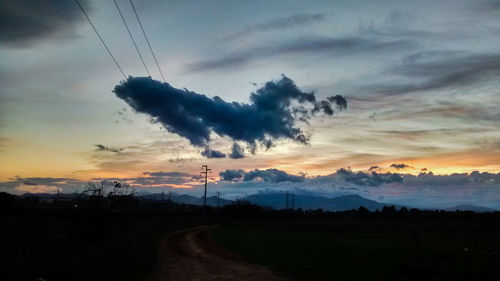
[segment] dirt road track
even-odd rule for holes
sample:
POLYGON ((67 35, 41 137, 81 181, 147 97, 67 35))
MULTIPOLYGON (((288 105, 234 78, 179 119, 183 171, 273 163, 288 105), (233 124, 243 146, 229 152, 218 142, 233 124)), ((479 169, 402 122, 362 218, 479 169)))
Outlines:
POLYGON ((247 263, 213 243, 209 236, 209 232, 217 226, 201 226, 172 233, 163 239, 160 244, 158 256, 158 268, 154 275, 154 280, 159 281, 175 281, 214 280, 223 281, 227 280, 272 281, 282 281, 287 279, 278 276, 274 273, 264 267, 247 263))

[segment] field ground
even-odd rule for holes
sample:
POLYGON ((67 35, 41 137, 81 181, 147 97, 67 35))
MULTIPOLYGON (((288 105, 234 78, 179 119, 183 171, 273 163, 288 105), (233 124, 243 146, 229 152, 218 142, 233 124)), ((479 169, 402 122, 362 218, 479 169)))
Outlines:
POLYGON ((29 280, 34 281, 42 278, 49 281, 88 280, 124 281, 141 280, 150 280, 157 263, 156 256, 158 243, 167 233, 181 229, 187 228, 207 223, 201 219, 185 217, 169 218, 151 217, 115 218, 40 216, 0 216, 0 280, 16 281, 21 280, 29 280))
MULTIPOLYGON (((42 278, 49 281, 90 280, 122 281, 163 279, 188 273, 209 273, 215 278, 225 276, 223 280, 234 280, 234 276, 246 272, 252 275, 283 277, 296 280, 500 280, 500 224, 496 216, 473 217, 462 215, 458 219, 444 215, 433 218, 409 219, 355 218, 348 213, 338 217, 306 217, 239 218, 234 219, 183 215, 166 217, 150 215, 123 215, 69 214, 62 212, 55 215, 0 215, 0 280, 38 280, 42 278), (180 231, 198 226, 221 224, 212 231, 180 231)), ((198 280, 204 279, 186 275, 198 280)))
POLYGON ((158 267, 154 275, 156 281, 190 280, 203 281, 232 281, 236 280, 253 281, 284 281, 286 279, 279 276, 263 266, 256 265, 248 263, 217 245, 210 239, 210 231, 217 226, 200 226, 174 232, 167 235, 160 243, 158 261, 158 267))
MULTIPOLYGON (((269 223, 250 226, 242 225, 227 225, 214 230, 212 235, 215 242, 238 254, 249 262, 264 265, 277 272, 296 280, 500 280, 500 236, 496 233, 476 233, 472 228, 461 232, 452 229, 456 227, 438 227, 434 229, 430 226, 409 230, 407 226, 391 228, 390 224, 364 227, 362 222, 337 225, 337 230, 300 230, 300 227, 280 227, 269 223)), ((329 226, 334 229, 336 224, 329 226)), ((373 223, 365 222, 368 226, 373 223)), ((314 228, 308 223, 309 228, 314 228)))

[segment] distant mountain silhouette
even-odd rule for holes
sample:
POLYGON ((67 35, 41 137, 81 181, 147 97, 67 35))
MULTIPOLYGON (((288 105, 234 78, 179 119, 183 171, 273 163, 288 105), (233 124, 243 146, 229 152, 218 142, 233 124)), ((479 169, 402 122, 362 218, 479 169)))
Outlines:
MULTIPOLYGON (((173 202, 183 204, 199 205, 203 205, 204 201, 203 197, 197 197, 185 194, 171 193, 170 197, 173 202)), ((219 204, 221 206, 229 204, 234 201, 222 198, 221 197, 219 203, 216 196, 207 196, 207 205, 215 207, 219 204)), ((170 199, 168 194, 155 193, 156 194, 146 194, 138 196, 140 199, 157 200, 166 200, 170 199)))
MULTIPOLYGON (((398 209, 402 207, 401 205, 391 204, 376 201, 364 198, 358 195, 347 195, 333 198, 311 195, 303 195, 295 194, 295 198, 294 209, 300 208, 304 210, 315 209, 322 209, 326 211, 342 211, 356 209, 362 206, 371 211, 380 210, 385 206, 394 206, 398 209)), ((261 193, 248 196, 242 199, 257 205, 269 207, 276 209, 284 209, 286 206, 286 193, 261 193)), ((57 198, 60 200, 71 200, 81 196, 81 194, 75 193, 63 193, 59 194, 39 193, 36 194, 26 193, 19 196, 22 198, 36 197, 40 202, 51 203, 57 198)), ((196 205, 203 205, 203 196, 199 197, 171 192, 171 200, 176 203, 196 205)), ((446 211, 472 211, 480 213, 487 212, 494 212, 495 210, 490 208, 468 204, 459 205, 443 209, 446 211)), ((157 201, 161 200, 165 201, 169 199, 168 193, 156 193, 152 194, 142 194, 138 195, 138 200, 153 200, 157 201)), ((216 196, 209 196, 207 199, 207 205, 215 207, 219 204, 216 196)), ((234 200, 220 198, 219 205, 222 206, 233 203, 234 200)), ((292 208, 292 198, 290 193, 289 200, 289 208, 292 208)), ((439 208, 432 208, 429 210, 439 210, 439 208)))
POLYGON ((485 207, 472 205, 468 204, 463 204, 452 207, 444 209, 447 211, 471 211, 479 213, 486 212, 494 212, 495 210, 485 207))
MULTIPOLYGON (((387 204, 364 198, 358 195, 349 195, 333 198, 309 195, 297 195, 296 193, 294 200, 295 200, 294 207, 296 209, 300 208, 305 210, 310 209, 320 209, 331 211, 342 211, 356 209, 362 206, 371 211, 382 209, 385 206, 393 206, 400 207, 393 204, 387 204)), ((251 195, 245 198, 244 199, 258 205, 271 207, 277 209, 282 209, 286 207, 286 193, 265 193, 263 194, 257 194, 251 195)), ((289 196, 289 208, 292 208, 291 196, 289 196)))
MULTIPOLYGON (((294 209, 300 208, 304 210, 315 209, 322 209, 326 211, 342 211, 356 209, 362 206, 371 211, 380 210, 385 206, 391 206, 402 207, 397 205, 382 203, 372 200, 364 198, 358 195, 348 195, 332 198, 310 195, 301 195, 295 194, 294 201, 294 209)), ((263 193, 248 196, 242 199, 257 205, 269 207, 276 209, 284 209, 286 206, 286 193, 263 193)), ((199 197, 172 192, 170 196, 172 202, 183 204, 199 205, 203 205, 203 196, 199 197)), ((144 194, 138 195, 138 198, 144 200, 167 201, 169 197, 168 193, 156 193, 152 194, 144 194)), ((58 195, 52 194, 27 194, 22 195, 22 197, 29 197, 33 196, 45 201, 51 201, 58 195)), ((218 203, 216 196, 209 196, 207 199, 207 205, 216 207, 218 203)), ((235 201, 227 199, 220 198, 219 204, 221 206, 233 203, 235 201)), ((60 197, 75 197, 78 195, 76 194, 61 194, 60 197)), ((482 207, 468 206, 478 208, 482 211, 479 212, 488 212, 487 208, 480 209, 482 207)), ((289 200, 289 208, 292 208, 292 198, 290 193, 289 200)), ((460 210, 469 210, 472 208, 465 208, 462 204, 460 210)), ((448 209, 453 211, 456 209, 448 209)))

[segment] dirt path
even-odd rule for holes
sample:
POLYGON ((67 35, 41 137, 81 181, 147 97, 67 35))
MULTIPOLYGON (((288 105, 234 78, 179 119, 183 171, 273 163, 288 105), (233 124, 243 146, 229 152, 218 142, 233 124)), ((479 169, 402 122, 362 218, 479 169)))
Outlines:
POLYGON ((216 226, 201 226, 171 233, 161 241, 158 256, 159 256, 158 267, 154 277, 156 281, 213 280, 238 280, 261 281, 267 280, 274 281, 282 281, 287 279, 278 276, 264 267, 247 263, 214 244, 209 237, 209 232, 216 226))

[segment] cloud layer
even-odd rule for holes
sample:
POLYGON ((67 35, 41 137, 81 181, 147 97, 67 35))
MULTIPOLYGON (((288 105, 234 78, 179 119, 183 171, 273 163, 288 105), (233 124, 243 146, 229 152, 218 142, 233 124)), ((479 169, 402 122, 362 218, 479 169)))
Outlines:
MULTIPOLYGON (((53 0, 49 2, 33 0, 14 1, 4 0, 0 0, 0 44, 8 46, 29 46, 38 41, 64 37, 70 37, 74 36, 73 32, 76 24, 85 21, 78 7, 73 1, 59 0, 53 0)), ((89 10, 88 0, 79 0, 85 9, 89 10)))
POLYGON ((294 40, 278 44, 258 46, 254 48, 227 54, 219 58, 211 58, 191 63, 187 65, 187 69, 192 72, 212 70, 224 68, 240 66, 259 59, 268 59, 274 57, 292 54, 294 55, 315 54, 328 54, 338 56, 353 54, 380 52, 392 52, 414 48, 416 44, 410 40, 404 40, 382 41, 356 37, 336 38, 322 37, 320 38, 310 38, 298 40, 294 40))
POLYGON ((396 183, 403 183, 403 178, 401 175, 394 173, 379 173, 375 172, 367 173, 361 171, 357 172, 353 172, 349 170, 343 169, 338 169, 337 174, 345 181, 360 186, 366 186, 377 187, 383 184, 396 183))
POLYGON ((105 152, 105 151, 118 153, 124 149, 120 148, 116 148, 107 146, 100 144, 96 144, 95 147, 95 151, 101 152, 105 152))
POLYGON ((412 167, 406 164, 402 163, 394 163, 390 165, 390 167, 395 169, 398 170, 403 169, 412 168, 412 167))
MULTIPOLYGON (((365 197, 377 200, 414 207, 448 207, 460 204, 472 204, 500 209, 500 198, 497 191, 500 186, 500 173, 475 172, 469 173, 458 173, 447 175, 435 175, 430 172, 413 175, 401 173, 379 173, 341 169, 329 175, 310 177, 303 175, 294 175, 278 169, 253 170, 247 171, 235 169, 220 172, 220 182, 212 177, 210 187, 210 192, 221 191, 227 198, 235 198, 260 192, 279 192, 287 190, 291 192, 334 197, 347 194, 358 194, 365 197)), ((164 188, 187 188, 183 192, 199 196, 202 190, 200 176, 182 172, 144 172, 141 176, 130 178, 95 178, 91 180, 96 182, 117 180, 132 185, 140 192, 149 192, 158 193, 164 188)), ((30 178, 16 177, 0 183, 0 191, 21 194, 26 192, 39 193, 54 193, 59 190, 65 193, 83 191, 86 181, 69 178, 30 178)))
POLYGON ((267 21, 249 25, 242 30, 227 37, 230 39, 234 39, 239 38, 243 36, 248 36, 254 33, 286 28, 311 23, 325 21, 325 14, 317 13, 313 14, 307 13, 303 13, 301 14, 295 14, 290 16, 274 18, 267 21))
POLYGON ((232 150, 230 154, 229 153, 229 157, 233 159, 237 159, 244 158, 244 149, 239 145, 237 143, 233 143, 232 150))
MULTIPOLYGON (((251 152, 255 152, 258 143, 268 148, 273 146, 275 140, 285 139, 304 144, 308 144, 308 138, 298 125, 299 122, 307 122, 314 114, 321 113, 332 116, 335 108, 340 110, 347 108, 347 101, 340 95, 331 97, 327 100, 318 101, 314 92, 304 92, 299 89, 292 80, 284 75, 280 80, 267 82, 264 86, 250 95, 250 103, 227 102, 217 96, 212 98, 184 89, 177 89, 166 83, 162 83, 147 77, 131 77, 114 88, 115 95, 123 100, 138 112, 146 114, 155 122, 159 122, 169 131, 188 139, 192 145, 205 148, 202 154, 208 157, 226 157, 220 152, 216 153, 208 148, 214 133, 220 136, 228 137, 234 141, 245 142, 250 148, 251 152)), ((233 146, 232 156, 239 157, 242 151, 233 146)))
POLYGON ((226 170, 219 173, 221 180, 226 181, 236 181, 240 180, 247 181, 260 180, 273 183, 286 182, 300 182, 304 180, 304 176, 292 175, 283 171, 276 169, 270 169, 262 170, 257 169, 246 172, 242 170, 226 170))
POLYGON ((390 72, 396 74, 405 76, 412 79, 411 83, 397 83, 373 85, 367 86, 365 90, 373 94, 390 96, 446 89, 462 89, 486 81, 497 78, 500 71, 500 54, 496 53, 480 54, 471 54, 464 51, 446 51, 426 51, 412 54, 407 56, 403 59, 404 64, 391 68, 390 72), (415 84, 415 80, 421 80, 415 84))
POLYGON ((201 153, 201 155, 206 157, 207 158, 225 158, 226 156, 226 154, 222 152, 208 148, 207 146, 201 153))

